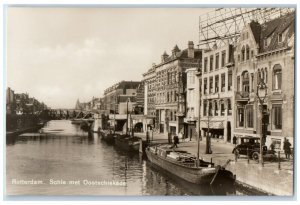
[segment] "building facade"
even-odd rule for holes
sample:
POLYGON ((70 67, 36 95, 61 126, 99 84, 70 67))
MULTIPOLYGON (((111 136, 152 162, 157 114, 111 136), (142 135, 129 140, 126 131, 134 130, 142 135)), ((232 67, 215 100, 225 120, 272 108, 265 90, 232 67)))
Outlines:
POLYGON ((234 94, 233 89, 233 80, 234 82, 233 73, 233 46, 227 43, 225 45, 219 48, 215 45, 211 50, 207 50, 203 52, 202 69, 202 77, 201 101, 202 106, 200 123, 201 133, 202 136, 207 136, 209 133, 209 137, 222 139, 225 141, 229 141, 232 139, 234 126, 233 125, 233 98, 234 94))
POLYGON ((199 111, 201 103, 200 102, 200 93, 201 79, 200 72, 199 68, 190 68, 186 70, 187 79, 186 92, 186 114, 184 120, 184 133, 186 133, 185 137, 190 139, 199 137, 198 136, 199 118, 199 111))
POLYGON ((295 13, 291 13, 262 24, 253 21, 244 28, 239 39, 238 39, 235 56, 236 65, 235 74, 236 77, 235 90, 235 127, 234 134, 239 138, 245 136, 259 137, 263 134, 263 143, 268 146, 274 141, 276 149, 283 149, 283 141, 285 137, 289 139, 293 145, 294 134, 294 47, 295 13), (265 99, 262 108, 257 95, 258 85, 262 83, 266 85, 265 94, 265 99), (264 119, 261 113, 261 108, 265 115, 264 119))
POLYGON ((122 81, 108 88, 104 91, 104 109, 108 112, 112 114, 114 113, 119 114, 119 104, 122 103, 126 103, 129 98, 131 103, 132 102, 136 102, 137 98, 138 88, 141 83, 140 81, 122 81))
POLYGON ((155 114, 155 126, 157 131, 165 134, 169 133, 176 134, 180 132, 184 132, 184 119, 186 112, 186 69, 191 68, 199 68, 201 61, 201 50, 195 49, 192 41, 188 41, 188 48, 181 51, 176 44, 170 56, 165 52, 161 57, 161 61, 159 64, 155 65, 144 75, 144 79, 148 84, 147 91, 145 91, 145 96, 147 92, 148 101, 151 101, 147 106, 147 113, 155 114), (155 107, 155 113, 153 111, 155 107))
POLYGON ((151 68, 145 73, 143 74, 144 90, 144 115, 153 116, 155 116, 156 112, 155 110, 156 94, 156 72, 155 64, 153 64, 151 68))

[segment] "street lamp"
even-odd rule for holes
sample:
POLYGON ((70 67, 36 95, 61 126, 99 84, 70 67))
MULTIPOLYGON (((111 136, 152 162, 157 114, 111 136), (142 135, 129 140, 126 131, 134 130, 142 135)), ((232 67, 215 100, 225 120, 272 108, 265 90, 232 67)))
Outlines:
POLYGON ((260 81, 257 86, 257 90, 256 94, 260 105, 261 123, 260 141, 260 157, 259 162, 260 162, 262 166, 264 166, 263 157, 262 141, 263 137, 263 130, 264 132, 263 125, 263 107, 265 99, 267 96, 267 85, 262 81, 264 80, 260 80, 260 81))

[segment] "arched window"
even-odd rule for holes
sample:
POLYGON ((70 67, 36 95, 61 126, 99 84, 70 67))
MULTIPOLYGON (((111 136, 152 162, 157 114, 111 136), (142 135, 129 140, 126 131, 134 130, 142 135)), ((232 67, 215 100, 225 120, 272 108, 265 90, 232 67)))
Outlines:
POLYGON ((249 60, 250 56, 250 49, 248 45, 246 45, 246 59, 249 60))
POLYGON ((244 61, 245 59, 245 47, 243 46, 241 51, 241 55, 242 57, 241 61, 244 61))
POLYGON ((282 68, 280 64, 276 64, 273 68, 273 90, 281 90, 282 80, 282 68))

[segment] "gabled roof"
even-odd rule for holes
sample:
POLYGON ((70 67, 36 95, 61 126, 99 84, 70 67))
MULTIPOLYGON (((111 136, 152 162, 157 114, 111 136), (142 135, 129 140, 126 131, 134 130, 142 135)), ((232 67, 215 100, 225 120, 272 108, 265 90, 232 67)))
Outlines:
POLYGON ((295 24, 295 12, 293 12, 275 19, 265 23, 261 25, 260 46, 260 53, 266 52, 286 47, 287 45, 288 38, 289 38, 294 34, 295 24), (280 44, 278 41, 278 35, 283 33, 283 32, 287 30, 288 29, 287 34, 284 38, 280 44), (266 47, 264 47, 264 39, 268 39, 266 38, 270 38, 269 45, 266 47))

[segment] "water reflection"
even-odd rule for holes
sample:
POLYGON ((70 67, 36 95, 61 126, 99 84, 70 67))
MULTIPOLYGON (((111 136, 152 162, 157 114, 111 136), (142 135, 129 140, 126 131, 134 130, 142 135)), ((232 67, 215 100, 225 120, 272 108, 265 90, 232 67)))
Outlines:
POLYGON ((144 157, 139 155, 125 152, 103 142, 98 134, 94 133, 89 134, 82 131, 78 125, 74 125, 66 120, 48 122, 43 129, 32 135, 28 134, 7 140, 7 194, 18 195, 22 194, 61 195, 216 195, 243 194, 231 187, 222 187, 218 189, 212 189, 208 186, 197 186, 179 179, 150 164, 144 157), (91 186, 82 184, 84 180, 93 181, 106 181, 125 182, 126 186, 91 186), (12 184, 12 179, 27 180, 32 179, 43 180, 44 184, 40 185, 20 185, 12 184), (74 180, 81 181, 80 185, 69 185, 71 184, 53 186, 48 182, 52 179, 61 179, 67 181, 74 180))

